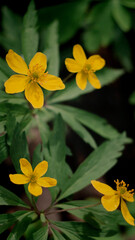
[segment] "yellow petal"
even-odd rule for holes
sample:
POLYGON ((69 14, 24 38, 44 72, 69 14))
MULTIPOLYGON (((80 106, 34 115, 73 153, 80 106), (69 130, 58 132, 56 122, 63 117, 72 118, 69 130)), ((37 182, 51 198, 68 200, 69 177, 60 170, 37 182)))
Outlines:
POLYGON ((65 59, 65 64, 68 71, 73 73, 80 72, 82 69, 83 68, 82 65, 78 64, 79 63, 74 60, 75 59, 68 58, 65 59))
POLYGON ((130 202, 134 202, 134 199, 133 194, 132 194, 128 192, 124 192, 126 193, 122 194, 122 198, 123 198, 128 201, 130 202))
POLYGON ((46 188, 51 187, 58 185, 57 184, 57 180, 53 178, 47 177, 41 177, 43 178, 39 178, 37 181, 38 184, 42 187, 48 187, 46 188))
POLYGON ((88 79, 90 83, 94 88, 99 89, 101 88, 101 86, 100 82, 94 73, 90 72, 88 75, 88 79))
POLYGON ((30 178, 22 174, 10 174, 9 177, 11 182, 15 183, 13 184, 19 184, 17 185, 24 184, 25 184, 29 182, 30 180, 30 178))
POLYGON ((37 196, 41 195, 42 194, 42 190, 41 186, 40 186, 36 183, 31 183, 33 182, 29 183, 28 188, 28 190, 32 195, 37 196))
POLYGON ((129 224, 135 226, 135 220, 130 213, 128 209, 126 204, 122 198, 121 199, 121 211, 124 218, 129 224))
POLYGON ((33 82, 32 82, 28 84, 25 90, 25 96, 27 100, 31 103, 34 108, 41 108, 43 106, 44 102, 44 97, 43 92, 39 85, 37 83, 33 82))
POLYGON ((82 90, 84 90, 86 88, 87 82, 87 77, 88 75, 82 71, 80 72, 78 72, 76 76, 76 83, 78 87, 82 90))
POLYGON ((21 158, 20 161, 20 165, 21 171, 25 174, 23 175, 30 176, 32 176, 30 175, 34 172, 33 171, 32 167, 30 163, 27 159, 23 158, 21 158))
POLYGON ((29 67, 30 71, 33 72, 33 70, 35 67, 36 65, 37 69, 38 71, 38 67, 42 72, 46 72, 45 71, 47 67, 47 59, 46 55, 40 52, 37 52, 34 56, 30 62, 29 67))
POLYGON ((105 60, 101 57, 99 56, 101 55, 94 55, 90 57, 89 57, 87 61, 87 63, 89 63, 90 64, 93 71, 96 71, 102 69, 105 65, 105 60))
POLYGON ((36 166, 34 170, 34 175, 37 177, 35 178, 40 178, 42 176, 47 172, 48 166, 48 162, 47 161, 43 161, 41 162, 36 166))
POLYGON ((24 91, 24 90, 26 87, 29 81, 28 77, 24 75, 19 75, 20 74, 16 75, 12 75, 5 83, 5 85, 4 83, 6 93, 18 93, 24 91))
POLYGON ((23 59, 22 57, 17 54, 12 50, 10 49, 7 55, 6 56, 6 60, 9 66, 14 72, 27 75, 28 73, 28 69, 27 65, 23 59))
POLYGON ((101 193, 101 194, 108 195, 112 196, 113 195, 117 192, 114 190, 108 185, 95 180, 92 180, 91 183, 95 189, 101 193))
POLYGON ((65 87, 65 86, 62 81, 61 78, 57 77, 53 75, 48 74, 44 74, 44 77, 41 79, 39 79, 38 83, 44 88, 51 91, 60 90, 64 89, 65 87))
POLYGON ((107 196, 107 195, 102 197, 101 200, 101 202, 104 208, 108 211, 113 211, 117 209, 120 203, 120 197, 116 194, 117 195, 107 196))
POLYGON ((84 51, 82 47, 80 46, 82 45, 77 44, 75 46, 74 44, 73 51, 73 55, 75 59, 79 64, 83 66, 85 63, 87 59, 86 58, 85 52, 84 51))

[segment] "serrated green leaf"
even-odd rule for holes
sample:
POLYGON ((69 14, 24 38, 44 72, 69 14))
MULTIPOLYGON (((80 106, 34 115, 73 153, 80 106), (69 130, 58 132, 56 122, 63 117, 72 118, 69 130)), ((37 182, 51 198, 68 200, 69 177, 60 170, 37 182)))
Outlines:
POLYGON ((101 4, 100 2, 94 5, 90 11, 87 16, 87 24, 86 29, 83 34, 83 41, 85 48, 89 51, 94 53, 96 51, 102 46, 107 46, 114 40, 115 32, 115 27, 111 14, 111 1, 101 1, 101 4))
POLYGON ((5 205, 14 206, 19 206, 27 208, 28 208, 30 207, 26 204, 17 196, 16 195, 5 188, 1 186, 0 187, 0 205, 7 206, 5 205))
POLYGON ((33 236, 32 240, 47 240, 48 236, 48 226, 45 226, 41 228, 33 234, 33 236))
POLYGON ((56 229, 51 229, 51 231, 53 235, 54 240, 66 240, 61 234, 60 232, 55 230, 56 229))
POLYGON ((87 240, 91 240, 93 236, 97 236, 99 235, 99 231, 90 225, 86 223, 82 222, 74 222, 66 221, 64 222, 53 222, 53 224, 59 228, 69 239, 80 240, 84 239, 87 240))
POLYGON ((129 99, 129 103, 133 105, 135 105, 135 91, 130 95, 129 99))
POLYGON ((44 152, 45 158, 48 162, 49 163, 48 167, 47 176, 50 177, 50 176, 57 179, 57 186, 51 190, 52 196, 55 200, 55 198, 58 193, 59 189, 62 189, 63 187, 63 182, 66 182, 71 177, 72 173, 72 172, 69 166, 66 162, 65 160, 66 158, 66 152, 65 133, 65 126, 63 121, 60 115, 58 115, 55 120, 54 124, 54 128, 52 132, 51 133, 48 144, 48 148, 46 147, 44 148, 44 152), (60 131, 59 127, 60 125, 61 129, 60 131))
POLYGON ((28 215, 22 216, 22 217, 16 224, 15 226, 9 235, 7 239, 8 240, 19 240, 24 234, 24 233, 26 230, 28 226, 33 220, 33 219, 38 217, 37 216, 35 213, 31 212, 30 212, 28 213, 26 214, 28 215))
MULTIPOLYGON (((119 135, 118 131, 114 128, 103 118, 102 118, 95 114, 73 107, 72 107, 65 105, 55 104, 55 105, 48 107, 52 110, 54 110, 54 112, 58 112, 61 113, 65 121, 70 122, 69 118, 74 118, 86 127, 95 132, 101 136, 108 139, 112 139, 118 137, 119 135), (67 114, 68 116, 68 121, 67 118, 67 114)), ((70 126, 70 123, 69 124, 70 126)))
POLYGON ((119 1, 113 1, 112 4, 112 13, 115 20, 121 29, 122 31, 126 32, 130 30, 131 28, 131 16, 127 9, 121 5, 119 1))
POLYGON ((131 8, 135 8, 135 1, 133 0, 120 0, 120 3, 125 6, 131 8))
POLYGON ((1 214, 0 217, 0 234, 3 232, 11 226, 25 215, 25 216, 29 214, 28 211, 18 211, 13 213, 7 214, 1 214))
POLYGON ((50 74, 57 76, 59 76, 59 67, 60 63, 59 54, 58 35, 58 21, 55 21, 49 25, 45 30, 44 48, 43 53, 47 55, 47 59, 49 64, 48 65, 47 70, 49 73, 50 74))
POLYGON ((10 149, 10 154, 12 161, 13 164, 15 168, 16 172, 20 173, 20 166, 19 159, 25 157, 23 158, 27 158, 28 156, 27 140, 26 137, 25 132, 21 132, 20 126, 21 125, 17 124, 14 130, 14 135, 13 133, 12 141, 10 149))
POLYGON ((2 135, 1 137, 0 135, 0 163, 4 162, 2 161, 5 160, 8 156, 8 152, 6 140, 6 135, 2 135))
POLYGON ((13 49, 13 50, 18 52, 19 54, 21 51, 21 46, 20 42, 21 38, 21 34, 22 18, 17 14, 13 12, 6 6, 5 5, 2 9, 2 30, 3 30, 0 36, 0 43, 6 50, 13 49))
POLYGON ((22 51, 26 62, 28 65, 30 61, 36 52, 37 52, 38 48, 38 44, 39 38, 37 30, 37 13, 35 9, 35 6, 34 1, 31 1, 28 7, 28 9, 24 17, 23 23, 22 38, 22 51))
POLYGON ((78 135, 87 143, 93 148, 95 149, 97 146, 95 141, 91 134, 86 130, 86 127, 85 129, 78 120, 78 119, 75 118, 74 115, 69 112, 65 111, 64 110, 59 108, 60 107, 56 108, 58 107, 54 105, 52 106, 48 106, 48 109, 56 113, 56 114, 60 113, 64 120, 78 135))
MULTIPOLYGON (((49 104, 61 102, 66 101, 68 101, 76 98, 87 93, 89 93, 95 90, 88 82, 86 89, 82 91, 82 90, 78 88, 76 84, 75 79, 66 84, 66 88, 62 91, 60 91, 56 93, 49 99, 48 99, 47 103, 49 104)), ((124 71, 121 69, 108 69, 106 68, 101 71, 96 73, 96 74, 99 79, 101 83, 102 87, 109 84, 113 82, 122 75, 123 75, 124 71)))
POLYGON ((0 110, 1 108, 0 115, 5 115, 6 113, 6 115, 10 112, 12 114, 17 117, 23 115, 23 116, 29 112, 29 109, 24 106, 21 105, 21 106, 18 104, 13 104, 5 102, 1 102, 0 105, 0 110))
POLYGON ((72 37, 73 37, 76 32, 79 28, 82 23, 88 4, 89 4, 87 0, 82 1, 80 0, 79 1, 69 2, 63 3, 58 5, 46 7, 39 10, 38 13, 39 21, 40 25, 43 29, 49 24, 55 20, 57 19, 59 22, 59 33, 60 37, 59 39, 60 43, 63 43, 67 41, 72 37))
POLYGON ((65 188, 61 194, 59 198, 59 200, 60 200, 80 190, 88 185, 89 185, 91 180, 96 179, 102 176, 103 175, 117 163, 117 158, 121 156, 123 148, 124 148, 124 144, 128 143, 131 141, 127 138, 126 138, 125 134, 122 134, 121 136, 113 140, 109 141, 107 141, 102 144, 85 159, 83 163, 80 164, 80 165, 72 177, 65 186, 65 188))

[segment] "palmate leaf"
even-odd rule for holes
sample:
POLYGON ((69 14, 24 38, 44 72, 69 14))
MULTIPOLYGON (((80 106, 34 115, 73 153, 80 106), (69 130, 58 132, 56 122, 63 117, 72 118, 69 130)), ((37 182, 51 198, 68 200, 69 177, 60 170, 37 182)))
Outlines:
MULTIPOLYGON (((78 122, 91 130, 92 130, 101 136, 108 139, 113 139, 119 136, 119 135, 118 131, 109 124, 105 119, 100 117, 97 115, 80 109, 73 107, 65 105, 56 104, 54 105, 48 106, 48 108, 56 113, 60 113, 65 121, 75 130, 73 126, 71 121, 73 121, 72 119, 77 122, 78 122)), ((83 137, 84 141, 86 136, 83 137)), ((89 145, 91 142, 88 141, 89 145)), ((76 132, 80 131, 78 127, 78 131, 76 132)), ((93 142, 94 143, 94 139, 93 142)), ((94 146, 94 144, 92 145, 94 146)))
POLYGON ((7 240, 19 240, 24 234, 24 233, 28 227, 28 226, 31 222, 37 218, 37 214, 33 212, 30 212, 20 218, 18 222, 16 224, 11 232, 8 237, 7 240))
MULTIPOLYGON (((66 89, 65 87, 64 91, 59 91, 53 95, 48 99, 47 104, 49 104, 67 101, 74 99, 80 96, 91 92, 95 90, 88 82, 87 85, 86 89, 82 91, 82 90, 78 88, 76 84, 75 77, 74 78, 74 79, 68 83, 66 85, 66 89)), ((123 75, 124 71, 121 69, 112 69, 106 68, 101 71, 96 73, 96 74, 99 79, 101 83, 102 87, 109 84, 113 82, 118 78, 123 75)))
POLYGON ((25 208, 29 208, 29 206, 25 203, 17 196, 13 193, 5 188, 1 186, 0 187, 0 205, 7 206, 5 205, 14 206, 20 206, 25 208))
POLYGON ((26 62, 28 65, 30 61, 36 52, 37 52, 38 48, 38 44, 39 38, 37 30, 37 13, 35 9, 35 6, 34 1, 31 1, 28 7, 28 9, 24 17, 23 22, 22 39, 22 51, 26 62))
POLYGON ((58 21, 53 21, 45 30, 44 36, 45 34, 44 43, 44 48, 43 52, 46 56, 47 54, 47 59, 49 63, 47 67, 47 69, 48 73, 57 76, 59 76, 59 67, 60 63, 59 52, 58 35, 58 21))
POLYGON ((58 204, 57 203, 56 207, 64 209, 68 210, 66 211, 85 221, 92 224, 92 223, 95 224, 95 228, 97 223, 101 226, 99 227, 104 230, 105 227, 107 229, 106 233, 109 237, 109 235, 113 235, 119 232, 119 225, 128 226, 128 224, 124 219, 122 216, 121 212, 118 210, 117 210, 114 212, 107 212, 100 203, 100 201, 98 197, 97 199, 81 200, 72 201, 58 204), (86 206, 90 206, 86 208, 82 208, 86 206), (76 209, 79 207, 80 207, 80 209, 76 209), (72 209, 73 207, 73 211, 72 209))
POLYGON ((121 134, 118 138, 108 141, 107 141, 102 144, 85 159, 80 165, 75 172, 72 177, 65 186, 65 188, 62 192, 59 198, 59 200, 60 200, 80 190, 90 184, 90 181, 98 178, 102 176, 103 175, 117 163, 117 158, 120 157, 125 144, 130 142, 130 140, 124 135, 126 134, 121 134))
POLYGON ((54 105, 52 106, 48 106, 48 109, 51 110, 57 114, 59 114, 60 113, 64 120, 78 135, 87 143, 93 148, 96 148, 97 146, 95 141, 91 134, 86 130, 86 127, 85 129, 78 120, 79 119, 75 118, 74 114, 70 113, 70 112, 65 110, 65 111, 62 109, 58 107, 56 106, 58 105, 54 105))
POLYGON ((53 235, 53 239, 56 240, 66 240, 61 234, 60 232, 54 229, 51 229, 51 231, 53 235))
POLYGON ((71 177, 72 173, 72 172, 69 166, 66 162, 65 160, 67 151, 65 140, 65 127, 64 122, 61 117, 62 116, 58 115, 55 120, 54 124, 54 128, 50 135, 49 141, 48 143, 48 147, 44 147, 44 152, 45 158, 48 162, 48 170, 46 175, 57 179, 57 186, 51 190, 50 188, 50 190, 54 198, 57 194, 59 190, 59 189, 63 189, 63 182, 65 182, 71 177))
POLYGON ((21 219, 21 218, 30 214, 28 211, 18 211, 13 213, 7 214, 1 214, 0 217, 0 234, 10 227, 11 226, 16 222, 21 219))
POLYGON ((5 134, 1 136, 0 137, 0 163, 4 162, 2 161, 5 160, 8 156, 8 151, 6 141, 6 135, 5 134))
POLYGON ((10 154, 12 161, 13 164, 17 173, 21 172, 20 171, 20 166, 19 159, 25 157, 23 158, 27 158, 28 156, 28 152, 27 141, 26 136, 24 131, 23 133, 21 127, 20 129, 20 124, 16 124, 16 126, 14 130, 14 134, 13 135, 11 144, 10 149, 10 154))
POLYGON ((48 226, 45 226, 41 228, 33 234, 33 236, 32 240, 47 240, 48 236, 48 226))
POLYGON ((85 0, 84 1, 78 0, 79 1, 68 2, 60 4, 53 6, 46 7, 39 10, 38 13, 39 22, 42 30, 52 22, 57 19, 59 22, 59 35, 60 35, 59 39, 60 43, 63 43, 67 41, 72 37, 73 37, 76 32, 79 28, 82 23, 84 17, 89 3, 89 1, 85 0))
POLYGON ((125 32, 130 30, 131 28, 131 17, 130 13, 126 8, 121 5, 119 1, 113 1, 112 4, 112 13, 114 18, 118 25, 121 29, 121 30, 125 32))
POLYGON ((95 227, 90 227, 92 226, 88 224, 83 222, 74 222, 66 221, 64 222, 52 222, 53 224, 54 225, 59 228, 62 232, 63 233, 70 239, 79 240, 86 239, 84 240, 89 240, 94 239, 91 237, 99 236, 99 230, 94 228, 95 227))
POLYGON ((21 46, 20 42, 21 38, 21 35, 22 19, 19 15, 11 11, 11 9, 10 9, 5 6, 2 9, 2 32, 0 36, 0 44, 7 50, 12 49, 20 54, 21 52, 21 46))

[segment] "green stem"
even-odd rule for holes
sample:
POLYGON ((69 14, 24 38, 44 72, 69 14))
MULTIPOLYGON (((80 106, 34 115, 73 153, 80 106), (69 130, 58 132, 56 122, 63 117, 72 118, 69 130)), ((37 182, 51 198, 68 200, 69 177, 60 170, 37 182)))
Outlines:
POLYGON ((32 203, 32 205, 35 211, 39 216, 40 212, 37 207, 35 201, 34 197, 32 196, 34 195, 31 195, 32 203))
POLYGON ((75 74, 71 73, 68 75, 68 76, 63 79, 63 81, 64 83, 75 74))
POLYGON ((55 213, 59 213, 67 211, 77 210, 87 208, 94 207, 100 204, 101 203, 95 203, 97 204, 83 206, 81 207, 70 208, 68 209, 57 210, 53 212, 49 212, 45 214, 47 215, 54 214, 55 213))

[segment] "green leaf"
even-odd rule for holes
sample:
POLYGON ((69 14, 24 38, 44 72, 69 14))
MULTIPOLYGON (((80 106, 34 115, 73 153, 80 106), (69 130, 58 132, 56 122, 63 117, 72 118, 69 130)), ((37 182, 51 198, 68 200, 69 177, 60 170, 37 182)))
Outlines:
POLYGON ((26 230, 28 226, 33 220, 37 218, 37 215, 35 213, 31 212, 30 211, 27 215, 23 216, 22 217, 16 224, 15 226, 9 235, 7 239, 8 240, 19 240, 24 234, 24 233, 26 230))
POLYGON ((42 148, 41 144, 38 144, 34 151, 32 160, 32 164, 33 170, 37 165, 37 164, 43 161, 43 155, 42 148))
MULTIPOLYGON (((3 73, 0 69, 0 89, 4 89, 4 82, 9 78, 4 74, 6 73, 3 73)), ((1 100, 1 96, 0 94, 0 98, 1 100)), ((1 68, 2 68, 2 67, 1 66, 1 68)), ((1 92, 1 91, 0 90, 0 92, 1 92)))
POLYGON ((124 148, 124 144, 128 143, 131 141, 127 138, 126 138, 125 134, 121 134, 118 138, 108 141, 105 142, 101 145, 87 157, 83 163, 81 163, 72 177, 65 186, 65 188, 61 194, 59 198, 59 200, 60 200, 82 189, 88 185, 89 185, 91 180, 96 179, 97 179, 102 176, 117 163, 117 158, 120 157, 124 148))
POLYGON ((92 226, 88 224, 83 222, 73 222, 67 221, 69 222, 64 221, 66 222, 52 222, 53 224, 54 225, 60 229, 69 239, 80 240, 84 239, 87 240, 91 240, 93 236, 98 236, 99 234, 98 230, 93 227, 90 227, 92 226))
MULTIPOLYGON (((77 121, 84 125, 86 127, 95 132, 101 136, 108 139, 113 139, 119 136, 119 135, 118 131, 109 124, 105 119, 100 117, 97 115, 83 110, 65 105, 56 104, 52 106, 49 106, 49 109, 54 110, 52 111, 61 113, 65 121, 70 124, 70 117, 71 119, 73 118, 77 121)), ((79 128, 78 131, 80 131, 79 128)))
POLYGON ((33 236, 32 240, 47 240, 48 236, 48 226, 45 226, 41 228, 33 234, 33 236))
MULTIPOLYGON (((87 93, 89 93, 95 90, 88 82, 85 90, 82 90, 77 87, 75 80, 73 80, 66 84, 66 87, 63 91, 59 91, 53 95, 53 96, 48 99, 47 103, 49 104, 61 102, 66 101, 68 101, 76 98, 87 93)), ((96 73, 96 74, 99 79, 101 83, 102 87, 109 84, 113 82, 118 78, 123 75, 124 71, 121 69, 108 69, 106 68, 101 71, 96 73)))
POLYGON ((121 29, 122 31, 126 32, 130 30, 131 28, 131 16, 127 9, 121 5, 119 1, 113 1, 112 4, 112 13, 114 18, 118 25, 121 29))
POLYGON ((20 166, 19 159, 24 157, 25 159, 28 156, 27 141, 26 137, 25 132, 21 132, 20 126, 18 123, 15 128, 10 149, 10 154, 12 161, 13 164, 15 168, 16 172, 20 173, 20 166))
POLYGON ((1 137, 0 135, 0 163, 4 162, 2 161, 4 160, 8 157, 8 153, 6 141, 6 135, 2 135, 1 137))
POLYGON ((120 0, 120 3, 125 6, 131 8, 135 8, 135 1, 133 0, 120 0))
POLYGON ((19 206, 27 208, 28 208, 30 207, 26 204, 17 196, 16 195, 5 188, 1 186, 0 187, 0 205, 7 206, 5 205, 15 206, 19 206))
POLYGON ((86 29, 83 34, 83 41, 85 48, 86 46, 87 51, 94 52, 98 50, 101 46, 107 46, 114 40, 115 32, 115 27, 111 14, 111 1, 103 1, 103 2, 95 4, 92 9, 91 8, 87 16, 87 22, 86 29))
POLYGON ((6 76, 7 78, 10 77, 11 74, 13 74, 13 72, 9 67, 5 60, 0 57, 0 69, 3 73, 4 74, 2 78, 4 78, 3 81, 6 80, 6 76))
POLYGON ((13 12, 5 6, 2 9, 2 30, 3 30, 0 36, 0 44, 7 50, 11 49, 19 53, 21 53, 21 43, 20 45, 21 39, 21 35, 22 19, 19 15, 13 12))
POLYGON ((130 95, 129 99, 129 103, 133 105, 135 105, 135 91, 130 95))
POLYGON ((38 44, 39 38, 37 30, 37 13, 35 9, 35 6, 34 1, 31 1, 28 7, 28 9, 24 17, 23 23, 22 38, 22 51, 26 62, 28 65, 30 61, 36 52, 37 52, 38 48, 38 44))
POLYGON ((26 231, 25 232, 24 236, 26 240, 31 240, 29 239, 33 240, 33 235, 36 231, 40 230, 38 229, 42 227, 42 224, 40 220, 38 220, 30 224, 29 225, 26 231))
POLYGON ((104 228, 108 231, 106 232, 108 236, 112 234, 113 235, 117 232, 119 231, 119 225, 123 225, 124 226, 128 225, 125 221, 120 211, 118 210, 117 210, 114 212, 107 212, 101 204, 99 199, 91 199, 87 200, 78 200, 64 203, 58 204, 57 203, 56 207, 64 209, 68 212, 85 221, 91 224, 94 223, 96 228, 96 223, 98 223, 99 224, 101 229, 105 229, 104 228), (82 208, 86 206, 90 206, 86 208, 82 208), (73 207, 73 211, 72 209, 73 207))
POLYGON ((54 128, 52 132, 51 133, 48 144, 48 148, 46 147, 44 148, 44 152, 45 158, 48 162, 49 164, 47 174, 48 177, 52 177, 57 179, 57 186, 51 190, 52 196, 54 199, 60 189, 63 189, 63 182, 66 182, 70 178, 72 174, 71 170, 69 166, 66 162, 66 152, 65 133, 65 126, 63 121, 60 115, 57 115, 57 116, 54 123, 54 128), (59 125, 61 127, 61 131, 59 128, 59 125))
POLYGON ((27 114, 29 111, 29 109, 24 106, 21 105, 21 106, 18 104, 13 104, 5 102, 1 102, 0 104, 0 108, 1 110, 0 115, 4 115, 7 114, 5 115, 9 114, 9 112, 15 116, 17 117, 20 116, 27 114))
POLYGON ((7 133, 7 144, 10 145, 11 145, 13 135, 16 124, 16 119, 12 114, 8 114, 7 117, 6 127, 7 133))
POLYGON ((61 234, 61 233, 55 230, 56 229, 51 229, 51 231, 53 235, 54 240, 66 240, 61 234))
POLYGON ((59 31, 60 39, 59 37, 60 43, 63 43, 67 41, 74 36, 74 35, 79 28, 82 24, 83 19, 85 15, 86 10, 89 3, 87 0, 82 1, 80 0, 72 2, 68 2, 60 4, 53 6, 43 8, 38 11, 39 22, 41 27, 44 29, 49 24, 55 20, 57 19, 59 22, 59 31))
POLYGON ((59 76, 59 67, 60 63, 59 54, 58 35, 58 21, 55 21, 49 25, 45 30, 45 34, 44 45, 45 47, 43 53, 47 55, 47 59, 49 63, 47 70, 49 73, 50 74, 54 75, 59 76))
POLYGON ((64 120, 78 135, 87 143, 93 148, 96 148, 97 146, 95 141, 91 134, 85 129, 74 115, 69 112, 66 111, 60 107, 60 108, 54 105, 52 106, 48 106, 48 109, 56 113, 56 114, 60 113, 64 120))
POLYGON ((21 218, 25 215, 25 216, 29 214, 28 211, 18 211, 13 213, 7 214, 1 214, 0 217, 0 234, 3 232, 11 226, 21 218))

